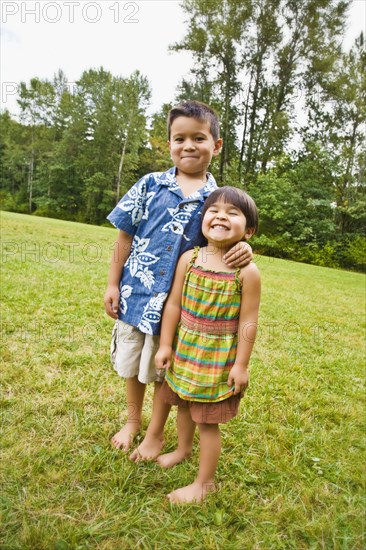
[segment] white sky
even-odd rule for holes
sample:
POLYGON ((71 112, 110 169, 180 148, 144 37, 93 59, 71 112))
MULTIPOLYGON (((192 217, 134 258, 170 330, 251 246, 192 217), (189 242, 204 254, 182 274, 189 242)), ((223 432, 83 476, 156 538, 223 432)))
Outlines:
MULTIPOLYGON (((137 69, 148 78, 152 89, 151 112, 155 112, 163 103, 172 101, 182 76, 187 76, 192 65, 192 57, 188 52, 168 53, 168 46, 181 40, 185 33, 184 15, 178 0, 137 0, 132 2, 117 0, 100 0, 95 2, 87 0, 43 0, 37 1, 1 0, 1 109, 7 108, 13 113, 17 113, 16 90, 20 81, 28 81, 33 77, 52 79, 55 72, 61 67, 71 84, 78 79, 84 70, 102 66, 115 75, 127 76, 137 69)), ((361 30, 366 31, 366 0, 353 0, 349 15, 348 29, 343 47, 348 50, 361 30)))

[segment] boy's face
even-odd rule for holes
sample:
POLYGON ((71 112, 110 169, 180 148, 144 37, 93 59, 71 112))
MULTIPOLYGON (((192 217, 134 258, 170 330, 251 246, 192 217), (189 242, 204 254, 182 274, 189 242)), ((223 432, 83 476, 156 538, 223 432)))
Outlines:
POLYGON ((205 176, 208 167, 213 156, 218 155, 222 144, 221 138, 215 141, 210 131, 210 126, 208 122, 204 121, 200 121, 190 117, 180 116, 174 120, 171 126, 169 145, 172 160, 178 169, 178 174, 193 177, 200 177, 205 176))

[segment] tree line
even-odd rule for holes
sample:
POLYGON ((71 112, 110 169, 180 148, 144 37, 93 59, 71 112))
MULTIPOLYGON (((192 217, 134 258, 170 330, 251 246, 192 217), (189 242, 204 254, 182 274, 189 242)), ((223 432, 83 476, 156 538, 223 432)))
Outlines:
POLYGON ((170 46, 173 51, 189 50, 193 59, 191 74, 180 81, 175 98, 148 119, 145 113, 152 93, 147 78, 137 71, 127 77, 117 77, 102 68, 86 70, 72 87, 61 70, 50 80, 35 78, 19 85, 20 120, 13 119, 7 110, 0 114, 1 202, 4 209, 97 224, 105 223, 105 217, 121 195, 144 173, 168 169, 171 163, 166 144, 166 116, 171 105, 186 99, 197 99, 212 105, 220 115, 223 144, 222 154, 213 161, 211 169, 218 182, 245 188, 256 200, 260 213, 260 231, 253 248, 262 253, 334 267, 362 269, 365 262, 365 180, 366 56, 363 33, 358 37, 349 52, 342 48, 350 0, 206 0, 183 0, 182 5, 186 17, 187 31, 183 41, 170 46))

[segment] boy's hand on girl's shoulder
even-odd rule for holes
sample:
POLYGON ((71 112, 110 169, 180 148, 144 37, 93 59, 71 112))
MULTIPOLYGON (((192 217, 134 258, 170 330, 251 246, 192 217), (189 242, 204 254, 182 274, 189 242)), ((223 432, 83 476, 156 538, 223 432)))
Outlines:
POLYGON ((236 395, 247 388, 249 381, 249 368, 241 366, 237 364, 234 364, 230 371, 227 383, 229 387, 231 386, 235 386, 234 395, 236 395))
POLYGON ((162 369, 166 370, 170 368, 170 364, 172 352, 172 347, 170 346, 160 346, 155 356, 155 363, 156 369, 162 369))
POLYGON ((120 290, 118 285, 116 286, 108 286, 105 294, 104 299, 105 310, 108 316, 112 317, 114 319, 118 319, 118 309, 120 297, 120 290))
POLYGON ((251 247, 246 241, 241 241, 236 244, 224 255, 223 259, 228 266, 231 267, 242 268, 249 264, 253 259, 253 252, 251 247))

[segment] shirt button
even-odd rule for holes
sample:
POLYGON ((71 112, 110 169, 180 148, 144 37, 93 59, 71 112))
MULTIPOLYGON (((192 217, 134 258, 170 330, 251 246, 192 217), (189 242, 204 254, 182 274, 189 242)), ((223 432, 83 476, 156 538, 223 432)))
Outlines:
POLYGON ((179 204, 179 208, 182 209, 183 209, 185 205, 183 204, 179 204))
POLYGON ((172 246, 170 245, 167 246, 167 251, 171 251, 172 250, 172 246))
POLYGON ((166 271, 165 273, 165 270, 160 270, 160 274, 161 276, 165 275, 166 271))

